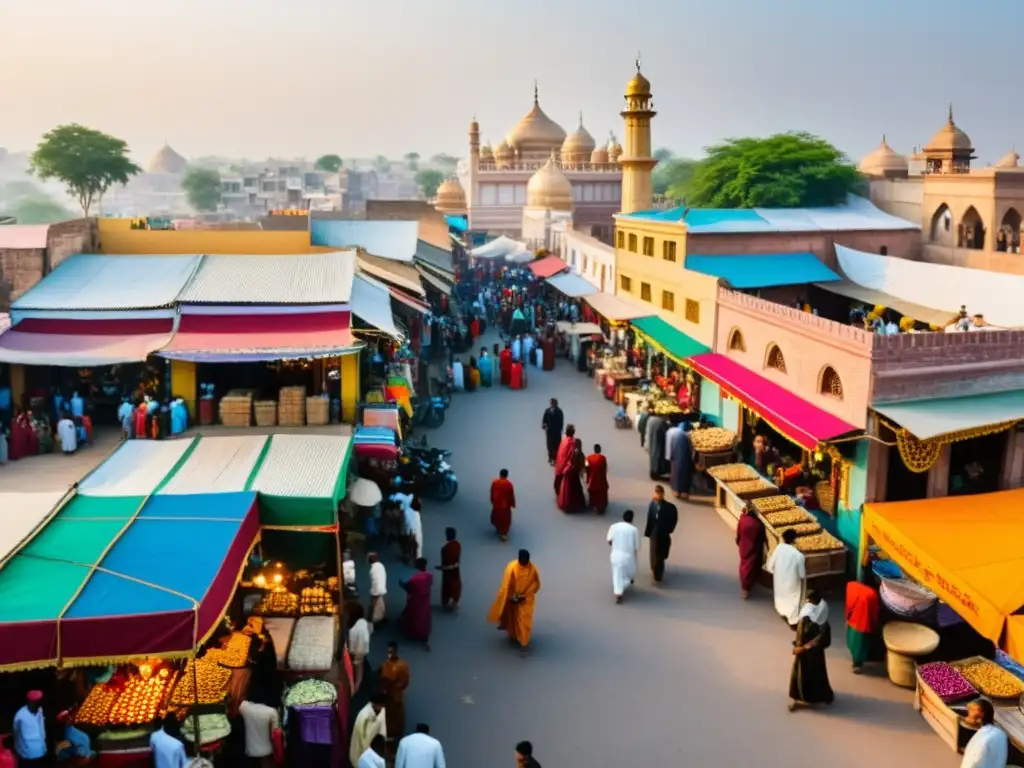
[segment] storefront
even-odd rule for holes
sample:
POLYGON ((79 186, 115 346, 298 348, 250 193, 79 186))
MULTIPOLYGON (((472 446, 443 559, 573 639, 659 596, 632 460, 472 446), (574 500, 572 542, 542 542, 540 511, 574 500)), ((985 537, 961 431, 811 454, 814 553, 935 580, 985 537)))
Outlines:
POLYGON ((627 398, 627 414, 634 422, 641 409, 641 402, 645 401, 665 414, 677 411, 696 411, 701 401, 700 389, 702 384, 689 362, 690 357, 708 352, 708 348, 675 327, 656 314, 631 320, 630 325, 633 332, 633 347, 631 352, 627 349, 627 356, 642 369, 643 378, 649 379, 653 385, 646 393, 627 398), (649 402, 653 399, 659 403, 649 402))

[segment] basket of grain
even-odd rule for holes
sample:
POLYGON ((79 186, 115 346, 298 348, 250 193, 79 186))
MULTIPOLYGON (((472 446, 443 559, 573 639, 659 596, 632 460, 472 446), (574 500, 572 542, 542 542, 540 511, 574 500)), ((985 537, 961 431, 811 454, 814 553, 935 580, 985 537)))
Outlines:
POLYGON ((219 417, 222 425, 230 427, 249 427, 252 423, 252 415, 254 392, 246 390, 230 390, 219 402, 219 417))
POLYGON ((726 483, 726 487, 734 494, 741 499, 747 500, 767 496, 777 496, 779 492, 776 486, 760 478, 754 479, 740 480, 726 483))
POLYGON ((272 400, 264 400, 262 401, 255 401, 254 406, 255 420, 256 426, 264 427, 265 426, 276 426, 277 422, 277 402, 272 400))
POLYGON ((777 495, 752 500, 751 504, 756 511, 763 515, 793 509, 796 505, 791 496, 784 495, 777 495))
POLYGON ((304 426, 306 422, 306 390, 304 386, 289 386, 280 388, 278 404, 278 423, 282 426, 304 426))
POLYGON ((693 449, 700 453, 716 453, 731 450, 735 442, 735 433, 730 430, 718 427, 707 427, 707 428, 692 430, 690 436, 693 449))
POLYGON ((712 467, 707 470, 708 474, 716 480, 720 482, 727 483, 744 480, 750 480, 757 479, 759 476, 755 469, 749 465, 737 463, 725 464, 712 467))
POLYGON ((329 424, 329 418, 330 402, 328 398, 322 397, 308 397, 306 400, 306 421, 309 426, 322 426, 329 424))

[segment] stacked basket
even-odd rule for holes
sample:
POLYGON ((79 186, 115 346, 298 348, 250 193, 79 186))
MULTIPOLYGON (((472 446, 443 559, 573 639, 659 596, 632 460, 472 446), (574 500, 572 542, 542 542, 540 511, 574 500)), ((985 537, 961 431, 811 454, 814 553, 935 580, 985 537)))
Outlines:
POLYGON ((304 386, 289 386, 281 388, 279 396, 278 409, 278 423, 282 426, 304 426, 306 422, 306 390, 304 386))
POLYGON ((329 424, 330 399, 326 397, 318 396, 306 398, 306 414, 307 424, 311 426, 321 426, 329 424))
POLYGON ((277 424, 277 402, 272 400, 265 400, 261 401, 256 401, 254 405, 255 417, 255 422, 257 427, 274 426, 277 424))
POLYGON ((251 427, 254 391, 244 390, 230 390, 219 402, 219 416, 222 425, 229 427, 251 427))

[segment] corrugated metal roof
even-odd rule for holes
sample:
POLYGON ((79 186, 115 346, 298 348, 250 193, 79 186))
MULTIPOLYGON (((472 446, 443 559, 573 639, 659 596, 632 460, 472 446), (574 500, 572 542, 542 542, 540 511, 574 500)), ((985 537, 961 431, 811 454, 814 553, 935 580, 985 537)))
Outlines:
POLYGON ((226 436, 200 439, 192 453, 158 494, 172 495, 193 494, 228 493, 245 491, 269 437, 265 435, 255 436, 226 436))
POLYGON ((271 496, 321 499, 333 497, 341 473, 345 468, 350 447, 350 438, 341 436, 299 435, 276 434, 271 439, 271 445, 250 489, 271 496))
POLYGON ((124 442, 118 450, 82 481, 78 487, 78 494, 84 496, 107 497, 142 497, 151 495, 185 455, 192 445, 194 438, 155 441, 149 440, 132 440, 124 442))
POLYGON ((325 304, 344 304, 349 301, 355 268, 355 251, 340 251, 331 253, 290 255, 207 255, 193 277, 180 293, 178 301, 184 304, 283 304, 302 305, 325 304))
POLYGON ((597 288, 582 277, 576 274, 569 272, 558 274, 546 279, 547 283, 562 293, 569 297, 578 298, 588 296, 597 292, 597 288))
POLYGON ((370 326, 390 335, 395 338, 402 339, 402 334, 396 328, 391 306, 391 294, 387 286, 366 275, 357 275, 353 281, 351 303, 351 313, 370 326))
POLYGON ((12 310, 37 310, 60 311, 153 309, 172 306, 183 288, 195 272, 202 256, 145 256, 78 254, 68 258, 21 297, 13 303, 12 310))
POLYGON ((386 220, 324 220, 312 219, 311 224, 311 241, 313 245, 342 248, 357 247, 374 256, 405 262, 411 262, 416 254, 419 235, 418 221, 386 220))
POLYGON ((687 254, 685 262, 686 269, 726 280, 735 289, 750 289, 840 281, 840 277, 810 252, 786 253, 738 255, 709 255, 687 254))
POLYGON ((45 249, 47 245, 47 238, 50 224, 36 225, 19 225, 15 224, 0 226, 0 249, 45 249))
POLYGON ((422 286, 419 272, 415 267, 387 259, 379 258, 368 254, 360 253, 357 257, 357 269, 362 271, 380 280, 391 283, 398 287, 408 290, 419 296, 424 296, 425 292, 422 286))
POLYGON ((454 265, 452 252, 435 246, 421 239, 418 243, 415 259, 421 261, 425 265, 440 271, 448 275, 454 275, 454 265))

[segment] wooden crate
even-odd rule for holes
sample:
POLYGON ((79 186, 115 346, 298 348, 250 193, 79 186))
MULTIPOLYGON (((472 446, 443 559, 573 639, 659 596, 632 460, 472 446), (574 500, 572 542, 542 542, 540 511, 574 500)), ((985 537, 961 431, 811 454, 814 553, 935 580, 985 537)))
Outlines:
POLYGON ((731 493, 744 500, 779 495, 780 491, 776 486, 766 481, 762 480, 762 485, 757 488, 750 490, 737 491, 735 487, 735 483, 745 483, 754 481, 735 481, 731 483, 725 483, 731 493))
POLYGON ((922 680, 918 671, 916 675, 916 687, 915 704, 923 717, 941 738, 948 745, 955 751, 959 751, 961 724, 959 716, 922 680))
POLYGON ((278 424, 282 426, 304 426, 306 422, 306 389, 302 386, 292 386, 288 387, 282 387, 279 393, 278 408, 278 424))
MULTIPOLYGON (((835 550, 805 553, 805 568, 808 581, 809 579, 838 574, 845 574, 846 570, 847 549, 843 547, 835 550)), ((765 522, 766 542, 766 552, 769 557, 781 540, 780 534, 770 525, 765 522)))
POLYGON ((313 426, 321 426, 329 424, 330 406, 330 399, 322 397, 310 397, 306 399, 306 424, 313 426))
POLYGON ((255 422, 257 426, 275 426, 277 423, 277 401, 256 401, 254 404, 255 422))
POLYGON ((252 423, 253 397, 252 393, 244 393, 238 390, 234 390, 221 398, 218 409, 220 421, 224 426, 233 427, 249 427, 252 423))

